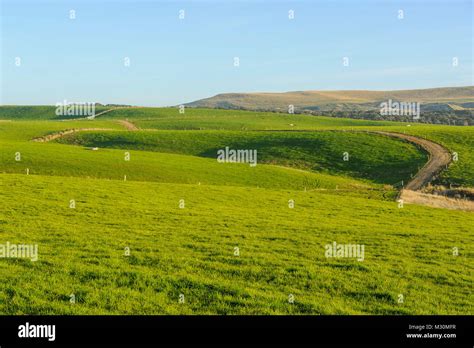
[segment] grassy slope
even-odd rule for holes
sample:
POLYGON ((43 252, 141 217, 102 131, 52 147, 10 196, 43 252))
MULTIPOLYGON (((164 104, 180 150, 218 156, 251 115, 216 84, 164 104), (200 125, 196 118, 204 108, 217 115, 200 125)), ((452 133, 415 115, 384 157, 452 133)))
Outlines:
POLYGON ((199 109, 185 109, 185 114, 180 114, 178 108, 142 108, 138 109, 125 109, 117 110, 99 117, 103 119, 128 119, 132 121, 142 128, 189 130, 210 129, 245 130, 292 129, 292 130, 307 129, 319 129, 328 127, 343 126, 347 127, 389 125, 395 124, 391 122, 386 122, 363 120, 339 119, 328 117, 312 117, 304 115, 272 113, 268 112, 235 111, 229 110, 199 109))
POLYGON ((41 120, 23 121, 0 122, 0 143, 28 143, 31 139, 69 129, 94 128, 103 128, 123 130, 123 126, 115 122, 103 120, 98 120, 90 121, 86 120, 74 121, 39 121, 41 120))
POLYGON ((63 145, 49 144, 37 144, 8 145, 4 146, 0 154, 0 160, 3 164, 0 172, 7 173, 24 173, 28 167, 30 174, 65 176, 90 177, 109 179, 123 179, 127 174, 127 180, 142 181, 150 181, 174 183, 207 184, 241 186, 254 186, 258 187, 303 189, 330 188, 368 187, 369 186, 346 177, 334 177, 329 175, 303 172, 290 169, 261 165, 254 167, 244 164, 233 164, 227 165, 219 163, 215 160, 179 155, 134 151, 130 151, 131 160, 127 162, 124 158, 124 150, 110 150, 92 151, 63 145), (18 150, 22 155, 22 159, 19 163, 14 160, 14 153, 18 150))
MULTIPOLYGON (((79 117, 85 117, 83 116, 60 116, 56 115, 56 106, 0 106, 0 120, 51 120, 72 118, 79 117)), ((96 106, 95 111, 97 113, 111 108, 100 106, 96 106)))
POLYGON ((449 169, 442 174, 440 182, 446 184, 450 183, 474 187, 474 127, 430 125, 413 123, 409 128, 406 123, 384 122, 363 120, 343 119, 327 117, 239 111, 200 109, 186 109, 185 114, 179 114, 178 109, 168 108, 144 108, 138 113, 134 113, 134 110, 118 110, 106 115, 107 117, 128 118, 142 128, 167 129, 179 129, 256 130, 319 130, 338 129, 359 130, 364 129, 406 132, 410 134, 422 136, 442 144, 452 151, 459 152, 459 161, 451 165, 449 169))
POLYGON ((90 177, 110 179, 123 179, 126 174, 128 180, 168 182, 173 183, 207 184, 263 187, 272 188, 313 189, 324 188, 333 189, 337 187, 341 189, 357 188, 366 189, 369 185, 345 176, 341 177, 320 173, 311 173, 285 168, 263 165, 251 167, 247 164, 222 164, 212 159, 181 155, 130 150, 130 161, 124 161, 125 150, 103 149, 99 151, 91 151, 83 148, 52 143, 38 143, 29 141, 29 139, 64 129, 92 127, 121 128, 116 122, 96 121, 38 122, 8 122, 0 123, 0 173, 25 173, 28 167, 30 174, 90 177), (19 151, 21 155, 21 161, 15 161, 15 155, 19 151))
POLYGON ((2 240, 19 243, 39 243, 39 261, 4 259, 0 261, 0 312, 5 314, 114 313, 144 314, 213 313, 241 313, 402 314, 472 314, 473 240, 471 227, 474 223, 474 215, 467 213, 413 206, 398 209, 396 203, 311 192, 277 191, 247 188, 179 185, 17 175, 0 175, 0 228, 2 240), (365 262, 350 259, 325 259, 323 246, 334 241, 341 243, 360 243, 365 245, 365 262), (77 199, 76 209, 68 208, 69 199, 77 199), (77 304, 69 304, 70 293, 76 294, 77 304), (185 199, 185 209, 178 209, 178 199, 185 199), (295 199, 295 209, 288 209, 288 199, 295 199), (185 304, 178 304, 179 293, 185 294, 185 304), (460 251, 460 257, 451 256, 455 245, 460 251), (131 257, 124 256, 124 247, 131 247, 131 257), (295 295, 295 304, 288 304, 289 293, 295 295), (398 294, 404 294, 404 304, 397 303, 398 294), (233 256, 235 246, 240 248, 240 256, 233 256))
POLYGON ((231 149, 257 149, 259 163, 269 163, 322 172, 329 174, 348 175, 361 179, 367 179, 377 183, 390 184, 405 180, 427 161, 427 157, 410 144, 383 136, 362 133, 340 132, 249 132, 227 131, 168 131, 150 132, 146 131, 132 132, 88 132, 72 134, 60 140, 61 142, 89 146, 106 147, 176 153, 217 158, 217 150, 227 147, 231 149), (343 161, 343 152, 349 152, 349 161, 343 161))

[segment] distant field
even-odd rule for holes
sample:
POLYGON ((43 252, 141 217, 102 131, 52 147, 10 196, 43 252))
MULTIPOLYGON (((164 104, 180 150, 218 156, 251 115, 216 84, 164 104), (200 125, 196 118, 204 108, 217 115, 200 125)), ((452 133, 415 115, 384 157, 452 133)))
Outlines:
POLYGON ((472 300, 474 233, 474 213, 407 204, 401 209, 395 199, 400 180, 407 181, 427 159, 426 153, 412 144, 363 131, 380 130, 409 133, 429 138, 460 154, 458 159, 441 176, 439 182, 474 187, 473 128, 349 120, 326 117, 233 111, 187 109, 183 115, 175 108, 140 108, 116 110, 92 120, 53 120, 47 107, 27 107, 10 111, 0 106, 0 118, 13 121, 0 123, 0 243, 37 243, 40 257, 36 262, 23 259, 0 259, 0 314, 473 314, 472 300), (258 150, 258 165, 216 162, 216 150, 225 147, 258 150), (365 260, 325 258, 325 245, 334 242, 364 244, 365 260), (52 142, 35 142, 31 139, 62 131, 82 128, 100 128, 105 130, 74 133, 52 142), (118 121, 127 119, 143 129, 129 132, 118 121), (75 294, 76 304, 70 304, 70 294, 75 294), (348 152, 350 161, 343 161, 343 152, 348 152), (185 295, 185 304, 178 302, 180 294, 185 295), (295 303, 287 302, 290 294, 295 296, 295 303), (70 199, 75 200, 76 208, 70 208, 70 199), (458 248, 459 256, 453 256, 453 248, 458 248), (125 152, 130 152, 130 161, 125 160, 125 152))
POLYGON ((212 129, 219 130, 223 129, 232 130, 273 130, 290 129, 294 130, 305 129, 317 129, 336 126, 345 127, 392 125, 396 123, 390 122, 386 122, 363 120, 342 119, 329 117, 313 117, 305 115, 288 114, 267 112, 236 111, 230 110, 198 109, 185 109, 185 114, 180 114, 178 108, 140 108, 138 109, 122 109, 110 113, 104 114, 103 119, 129 119, 142 128, 168 129, 183 130, 199 130, 212 129))
MULTIPOLYGON (((6 122, 0 122, 0 143, 22 143, 31 144, 30 140, 41 136, 58 132, 67 129, 75 129, 95 127, 98 128, 108 128, 112 129, 123 130, 123 126, 115 122, 104 121, 100 120, 88 121, 84 120, 74 121, 40 121, 36 120, 28 121, 20 120, 22 121, 6 122)), ((32 143, 33 146, 38 144, 32 143)))
MULTIPOLYGON (((84 116, 64 115, 56 115, 56 106, 0 106, 0 120, 53 120, 66 119, 73 118, 82 117, 84 116)), ((95 106, 95 112, 97 113, 109 109, 108 107, 100 106, 95 106)))

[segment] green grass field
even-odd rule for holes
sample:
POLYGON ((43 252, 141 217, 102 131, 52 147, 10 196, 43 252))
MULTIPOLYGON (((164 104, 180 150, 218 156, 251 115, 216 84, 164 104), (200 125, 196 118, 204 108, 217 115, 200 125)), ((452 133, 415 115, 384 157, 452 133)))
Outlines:
POLYGON ((184 115, 171 108, 119 109, 92 120, 54 120, 49 109, 0 107, 0 125, 0 243, 38 244, 38 261, 14 258, 0 258, 0 314, 473 314, 474 246, 473 213, 413 205, 397 206, 395 183, 408 180, 427 159, 425 152, 410 143, 362 131, 383 130, 406 132, 434 140, 460 155, 438 181, 474 187, 473 128, 352 120, 323 117, 199 109, 187 110, 184 115), (258 165, 216 162, 216 150, 227 147, 258 150, 258 165), (365 259, 325 257, 325 245, 335 242, 342 244, 364 244, 365 259), (78 132, 45 144, 31 139, 69 129, 102 128, 108 131, 78 132), (127 132, 117 120, 129 119, 143 130, 127 132), (343 161, 343 152, 349 152, 349 161, 343 161), (125 161, 125 152, 130 152, 130 161, 125 161))
POLYGON ((427 161, 427 157, 411 144, 383 136, 361 133, 327 131, 309 132, 257 132, 217 131, 181 131, 95 132, 73 133, 59 140, 63 143, 70 143, 88 147, 113 148, 183 154, 217 159, 217 150, 227 147, 237 149, 257 149, 259 163, 273 164, 331 174, 346 175, 383 184, 391 184, 401 181, 417 171, 427 161), (343 155, 346 151, 350 157, 345 162, 343 155))
MULTIPOLYGON (((0 106, 0 120, 9 120, 13 119, 18 120, 58 120, 78 118, 84 117, 85 116, 71 115, 56 115, 56 106, 0 106)), ((95 112, 99 113, 108 109, 110 109, 104 106, 95 106, 95 112)))
POLYGON ((128 119, 134 122, 141 128, 187 130, 204 130, 208 129, 227 130, 287 130, 316 129, 338 127, 348 127, 369 126, 392 125, 397 123, 362 120, 344 119, 337 119, 329 117, 321 117, 315 118, 303 115, 265 112, 240 111, 205 109, 185 109, 185 113, 181 114, 177 108, 140 108, 136 109, 121 109, 104 115, 101 119, 128 119))

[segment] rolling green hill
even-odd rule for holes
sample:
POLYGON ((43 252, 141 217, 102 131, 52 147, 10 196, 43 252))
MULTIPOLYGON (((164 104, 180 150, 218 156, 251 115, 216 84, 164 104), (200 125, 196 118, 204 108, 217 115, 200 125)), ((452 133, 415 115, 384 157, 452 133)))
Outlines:
MULTIPOLYGON (((73 115, 68 115, 60 116, 56 115, 56 106, 19 106, 13 105, 11 106, 0 106, 0 120, 55 120, 75 118, 80 118, 85 116, 73 115)), ((95 106, 95 112, 99 113, 109 109, 111 109, 105 106, 95 106)))
POLYGON ((274 164, 336 175, 349 175, 355 178, 369 180, 381 184, 393 184, 410 177, 427 161, 427 157, 412 145, 395 139, 373 134, 329 131, 307 132, 253 132, 221 131, 158 131, 152 132, 144 131, 132 132, 123 131, 119 132, 84 132, 71 134, 58 140, 63 143, 80 145, 90 147, 105 147, 184 154, 212 158, 216 160, 218 150, 227 147, 231 149, 256 149, 258 156, 258 163, 274 164), (344 155, 346 151, 349 156, 345 162, 344 155))
POLYGON ((145 129, 170 129, 185 130, 222 129, 243 130, 302 129, 318 129, 325 127, 346 126, 346 127, 390 125, 396 124, 393 122, 386 122, 362 120, 340 119, 329 117, 309 117, 305 115, 287 114, 268 112, 238 111, 232 110, 206 109, 200 109, 186 108, 184 114, 180 113, 178 108, 139 108, 135 109, 121 109, 104 115, 101 119, 128 119, 134 122, 138 126, 145 129))
POLYGON ((459 153, 459 158, 439 179, 472 187, 474 175, 473 136, 471 127, 432 126, 283 114, 199 109, 187 109, 183 115, 175 108, 146 108, 118 109, 92 120, 48 120, 45 111, 30 107, 17 119, 9 111, 0 123, 0 243, 38 244, 38 260, 0 257, 0 314, 389 314, 472 314, 474 217, 472 213, 407 204, 401 209, 395 199, 394 181, 409 180, 410 174, 426 161, 426 154, 414 145, 364 131, 379 130, 405 132, 429 138, 459 153), (214 151, 225 146, 258 150, 258 165, 254 167, 241 163, 217 163, 214 151), (364 245, 365 251, 363 262, 352 258, 327 258, 324 247, 334 242, 364 245), (51 142, 35 142, 30 140, 62 131, 83 128, 103 129, 70 134, 51 142), (126 130, 118 121, 127 119, 143 129, 136 131, 126 130), (349 161, 341 160, 344 151, 349 152, 349 161), (125 152, 130 152, 130 161, 125 160, 125 152), (77 301, 70 303, 72 293, 77 301))

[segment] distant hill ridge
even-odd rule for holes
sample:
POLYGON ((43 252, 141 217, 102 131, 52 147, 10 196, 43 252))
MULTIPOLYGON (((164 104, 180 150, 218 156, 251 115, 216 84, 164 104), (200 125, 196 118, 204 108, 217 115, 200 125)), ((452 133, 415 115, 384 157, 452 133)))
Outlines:
POLYGON ((437 110, 442 111, 471 109, 474 104, 474 85, 464 87, 450 87, 423 89, 384 91, 356 90, 324 91, 295 91, 280 93, 226 93, 188 103, 187 106, 213 108, 261 110, 287 110, 289 105, 294 105, 296 110, 359 111, 378 109, 381 103, 390 99, 398 101, 411 102, 418 102, 429 110, 437 110))

